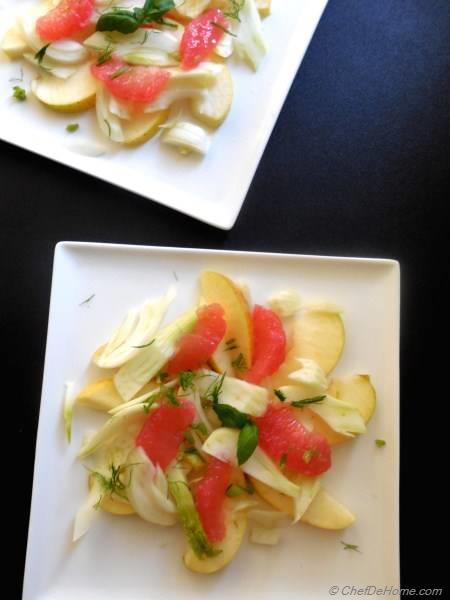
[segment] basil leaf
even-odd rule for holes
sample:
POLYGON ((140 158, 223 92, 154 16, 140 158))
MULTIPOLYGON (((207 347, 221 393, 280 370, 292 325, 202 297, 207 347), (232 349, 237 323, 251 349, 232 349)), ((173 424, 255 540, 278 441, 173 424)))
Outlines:
POLYGON ((221 422, 223 426, 228 427, 241 429, 249 422, 247 416, 243 413, 231 406, 226 404, 214 403, 213 408, 221 422))
POLYGON ((96 31, 116 31, 125 34, 133 33, 139 28, 140 22, 133 13, 129 11, 122 10, 102 15, 97 22, 96 27, 96 31))
POLYGON ((242 429, 239 435, 237 449, 237 454, 238 464, 241 465, 249 459, 255 450, 258 444, 259 430, 255 423, 248 422, 242 429))

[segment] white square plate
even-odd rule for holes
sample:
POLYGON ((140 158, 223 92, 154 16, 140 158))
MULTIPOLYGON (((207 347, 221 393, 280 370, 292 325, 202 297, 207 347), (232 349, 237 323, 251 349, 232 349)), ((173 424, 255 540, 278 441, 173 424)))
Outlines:
MULTIPOLYGON (((214 135, 210 153, 203 159, 179 156, 176 151, 166 148, 156 139, 134 149, 111 148, 104 156, 92 157, 83 156, 74 151, 82 139, 106 144, 97 131, 93 110, 85 115, 60 115, 46 109, 30 94, 27 102, 17 102, 10 97, 14 83, 8 84, 8 79, 19 76, 20 61, 8 62, 0 55, 0 138, 27 149, 134 192, 222 229, 229 229, 234 225, 265 147, 293 80, 328 0, 273 0, 273 15, 264 20, 263 27, 269 50, 256 74, 244 65, 233 62, 232 69, 235 86, 235 96, 230 114, 223 126, 214 135), (82 126, 76 134, 67 134, 65 124, 76 121, 82 126)), ((2 0, 0 7, 0 38, 11 22, 13 13, 28 2, 21 0, 2 0)), ((26 69, 23 87, 28 89, 33 71, 26 69)))
POLYGON ((27 600, 186 600, 238 598, 324 600, 331 586, 399 586, 398 497, 399 465, 399 266, 395 261, 95 244, 64 242, 56 246, 44 378, 37 444, 33 494, 23 598, 27 600), (91 353, 109 334, 128 309, 161 292, 177 278, 178 296, 170 310, 169 320, 191 305, 197 296, 198 272, 206 268, 218 270, 249 284, 254 302, 265 302, 271 292, 288 287, 297 289, 304 299, 323 298, 343 306, 347 340, 337 373, 370 372, 378 393, 378 407, 365 436, 333 450, 333 469, 324 477, 326 488, 357 515, 357 523, 345 532, 328 532, 302 524, 287 529, 279 547, 263 547, 245 543, 236 560, 222 572, 212 576, 200 576, 187 571, 182 563, 183 536, 179 528, 158 528, 133 517, 114 517, 103 513, 86 536, 74 545, 70 542, 74 516, 86 493, 86 472, 75 458, 84 432, 99 423, 96 414, 77 412, 74 425, 74 440, 69 447, 64 440, 62 421, 62 398, 64 382, 73 379, 82 387, 94 374, 89 364, 91 353), (344 551, 341 541, 359 545, 360 552, 344 551), (388 445, 378 449, 373 440, 383 437, 388 445), (87 304, 79 304, 94 293, 94 298, 87 304))

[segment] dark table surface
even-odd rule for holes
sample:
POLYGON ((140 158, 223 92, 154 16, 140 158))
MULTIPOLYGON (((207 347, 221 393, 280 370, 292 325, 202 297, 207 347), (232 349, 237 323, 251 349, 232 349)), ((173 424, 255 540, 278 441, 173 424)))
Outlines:
POLYGON ((13 381, 5 425, 14 443, 4 455, 3 481, 9 484, 3 493, 9 507, 3 517, 13 523, 13 538, 8 540, 11 588, 7 598, 19 598, 22 581, 49 300, 54 245, 61 240, 77 240, 394 258, 400 261, 402 274, 401 430, 401 566, 403 587, 442 587, 447 580, 439 537, 448 518, 445 466, 444 431, 449 429, 442 409, 447 389, 443 358, 448 356, 445 337, 439 345, 449 314, 446 288, 449 233, 446 206, 450 190, 448 179, 450 7, 448 0, 330 0, 271 138, 236 225, 231 232, 219 231, 124 191, 1 142, 0 269, 2 284, 0 321, 4 354, 4 386, 13 381))

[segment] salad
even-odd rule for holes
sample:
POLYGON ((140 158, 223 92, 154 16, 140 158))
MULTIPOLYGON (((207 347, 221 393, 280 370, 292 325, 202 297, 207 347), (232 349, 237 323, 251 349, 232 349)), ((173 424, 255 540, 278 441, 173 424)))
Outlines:
POLYGON ((283 529, 301 522, 327 530, 342 530, 353 524, 355 516, 323 487, 322 478, 332 467, 332 447, 363 435, 376 405, 376 394, 367 373, 329 378, 343 351, 345 336, 340 307, 326 302, 306 303, 292 289, 274 293, 265 305, 251 303, 249 290, 216 271, 201 272, 199 302, 171 322, 163 324, 166 313, 176 295, 175 288, 130 310, 116 331, 94 351, 92 362, 106 373, 102 379, 90 383, 75 395, 73 383, 66 383, 64 418, 67 437, 70 442, 74 408, 79 404, 105 413, 105 423, 95 432, 87 433, 77 456, 87 469, 88 494, 75 519, 73 540, 79 540, 104 511, 123 517, 133 515, 161 527, 179 526, 186 538, 185 566, 196 573, 213 573, 225 567, 237 553, 249 528, 252 543, 275 545, 281 540, 283 529))
MULTIPOLYGON (((194 153, 205 155, 210 147, 213 133, 225 120, 232 106, 233 94, 233 79, 226 62, 234 55, 253 69, 257 69, 266 51, 260 18, 270 13, 271 0, 41 0, 21 12, 2 40, 1 49, 12 59, 24 59, 34 67, 36 72, 31 84, 31 93, 46 107, 59 112, 74 113, 95 108, 98 127, 101 133, 114 142, 125 145, 141 144, 159 133, 161 143, 176 148, 183 154, 194 153)), ((13 86, 13 95, 19 102, 27 99, 27 91, 19 83, 13 86)), ((69 123, 66 130, 73 133, 78 129, 78 123, 69 123)))

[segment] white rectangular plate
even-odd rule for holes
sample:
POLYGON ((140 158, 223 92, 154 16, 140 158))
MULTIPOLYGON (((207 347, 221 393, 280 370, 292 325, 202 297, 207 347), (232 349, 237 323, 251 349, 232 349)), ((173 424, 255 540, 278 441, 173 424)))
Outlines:
POLYGON ((331 586, 399 586, 398 492, 399 470, 399 266, 394 261, 94 244, 65 242, 56 246, 44 378, 37 445, 31 516, 23 600, 151 600, 186 600, 238 598, 324 600, 331 586), (278 547, 263 547, 245 543, 236 560, 222 572, 212 576, 200 576, 187 571, 181 561, 185 541, 179 528, 162 528, 149 525, 134 517, 115 517, 102 513, 88 534, 76 544, 70 543, 74 515, 86 493, 86 471, 75 458, 84 432, 105 419, 80 410, 75 414, 74 439, 69 447, 64 440, 62 421, 62 394, 65 380, 75 380, 78 389, 96 374, 88 364, 93 350, 105 340, 129 309, 162 292, 176 280, 178 295, 168 315, 168 321, 191 305, 198 296, 198 273, 205 268, 218 270, 249 285, 254 302, 264 303, 272 292, 289 287, 298 290, 303 299, 326 299, 343 307, 347 343, 336 373, 370 373, 378 393, 378 407, 365 435, 333 450, 333 468, 324 478, 325 487, 356 514, 357 523, 345 532, 328 532, 302 524, 287 529, 278 547), (344 550, 341 541, 358 545, 361 553, 344 550), (387 443, 384 448, 375 447, 374 439, 383 438, 387 443), (95 294, 88 304, 80 303, 95 294))
MULTIPOLYGON (((108 146, 98 131, 93 112, 83 115, 61 115, 46 109, 29 93, 27 102, 17 102, 11 98, 12 84, 7 81, 19 75, 20 61, 9 62, 0 52, 0 138, 19 146, 129 190, 222 229, 230 229, 235 222, 258 164, 294 77, 328 0, 273 0, 273 15, 264 20, 263 27, 269 50, 256 75, 248 67, 233 61, 232 69, 235 86, 235 96, 230 114, 223 126, 214 133, 211 151, 204 159, 180 156, 175 150, 164 148, 157 138, 135 149, 109 146, 107 153, 96 157, 81 156, 76 150, 81 142, 87 141, 108 146), (65 124, 77 121, 81 127, 74 135, 65 132, 65 124)), ((0 0, 0 38, 11 22, 12 14, 28 3, 23 0, 0 0)), ((28 90, 33 71, 25 68, 24 87, 28 90)))

